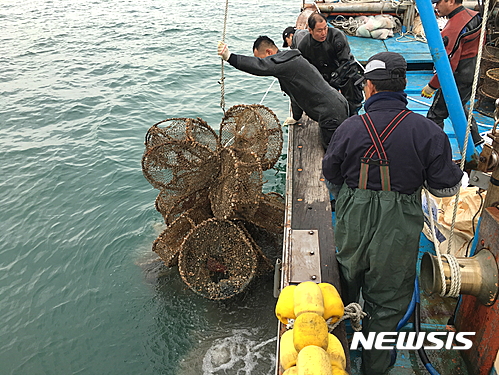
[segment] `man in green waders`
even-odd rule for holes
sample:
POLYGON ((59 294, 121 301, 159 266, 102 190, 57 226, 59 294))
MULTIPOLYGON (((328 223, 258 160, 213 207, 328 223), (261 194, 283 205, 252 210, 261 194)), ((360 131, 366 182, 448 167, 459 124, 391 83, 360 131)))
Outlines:
MULTIPOLYGON (((446 134, 434 122, 408 110, 405 90, 407 63, 401 55, 391 52, 382 52, 371 57, 366 65, 364 90, 366 98, 364 115, 350 117, 341 124, 334 134, 323 160, 323 173, 328 182, 328 186, 336 198, 336 221, 335 236, 344 303, 358 302, 360 290, 365 301, 364 309, 369 315, 363 322, 363 333, 366 338, 369 332, 396 332, 396 326, 408 307, 413 292, 420 233, 423 226, 423 215, 421 203, 421 188, 423 184, 433 194, 440 197, 454 195, 459 189, 462 172, 451 158, 451 148, 446 134)), ((372 349, 362 351, 362 366, 365 374, 373 375, 384 374, 395 361, 396 351, 372 349)))

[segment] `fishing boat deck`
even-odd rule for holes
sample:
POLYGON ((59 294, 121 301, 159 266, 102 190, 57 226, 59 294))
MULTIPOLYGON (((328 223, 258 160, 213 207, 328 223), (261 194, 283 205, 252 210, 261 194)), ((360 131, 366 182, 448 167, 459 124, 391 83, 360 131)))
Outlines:
MULTIPOLYGON (((293 282, 307 281, 302 277, 308 277, 315 272, 321 281, 329 282, 339 288, 338 269, 334 252, 335 248, 333 230, 335 215, 331 211, 328 192, 324 184, 321 169, 323 150, 320 145, 318 125, 305 116, 301 119, 303 124, 291 126, 289 130, 286 199, 286 232, 283 256, 283 275, 281 288, 293 282), (320 261, 319 270, 293 280, 291 267, 297 269, 303 266, 305 254, 293 255, 293 251, 297 254, 304 243, 303 234, 310 230, 310 239, 317 233, 318 239, 303 247, 302 251, 310 253, 311 247, 316 246, 320 261), (298 235, 293 235, 294 230, 298 235), (293 264, 299 259, 299 263, 293 264)), ((400 52, 408 62, 407 84, 408 108, 415 112, 425 116, 433 100, 420 97, 421 89, 427 84, 433 74, 432 60, 426 43, 415 41, 408 42, 402 38, 394 37, 383 41, 348 36, 352 52, 357 59, 364 66, 370 56, 382 51, 400 52)), ((421 329, 426 332, 455 330, 448 322, 455 310, 457 300, 452 298, 444 298, 437 296, 424 296, 421 292, 421 329)), ((435 369, 442 375, 469 374, 459 351, 442 349, 427 351, 427 355, 435 369)), ((388 373, 393 375, 420 374, 427 372, 416 351, 400 350, 395 365, 388 373)), ((360 363, 361 351, 349 351, 347 342, 353 332, 349 325, 342 325, 334 332, 342 342, 349 359, 347 371, 351 374, 361 374, 360 363)), ((461 159, 459 148, 450 119, 446 119, 444 128, 452 145, 454 159, 461 159)), ((478 123, 480 133, 491 129, 493 119, 475 111, 474 115, 478 123)), ((421 233, 419 260, 426 251, 434 254, 433 244, 421 233)), ((410 319, 402 331, 413 331, 413 324, 410 319)), ((280 325, 280 333, 284 328, 280 325)))
POLYGON ((433 63, 426 43, 418 41, 414 39, 396 34, 394 37, 383 40, 347 36, 351 49, 352 53, 359 62, 366 63, 369 58, 376 53, 388 51, 402 54, 410 66, 420 68, 423 66, 430 70, 433 63))

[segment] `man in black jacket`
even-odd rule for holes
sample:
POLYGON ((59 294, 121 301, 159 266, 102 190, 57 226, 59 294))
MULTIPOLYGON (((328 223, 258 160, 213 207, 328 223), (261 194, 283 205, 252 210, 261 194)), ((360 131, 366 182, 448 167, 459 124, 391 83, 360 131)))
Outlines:
MULTIPOLYGON (((365 70, 365 115, 349 117, 335 132, 323 160, 323 173, 336 197, 336 217, 335 238, 342 285, 342 295, 345 305, 358 301, 360 290, 365 301, 363 310, 370 315, 363 322, 363 333, 366 338, 369 332, 396 332, 397 325, 407 309, 413 293, 420 234, 423 226, 423 216, 421 200, 421 188, 424 184, 432 194, 441 197, 454 195, 459 189, 463 173, 452 160, 451 148, 447 135, 432 121, 407 109, 407 97, 404 91, 406 84, 406 62, 401 55, 391 52, 383 52, 370 57, 365 70)), ((362 355, 364 373, 371 375, 385 374, 390 365, 395 362, 395 352, 374 350, 363 350, 362 355)))
POLYGON ((361 106, 363 97, 361 88, 356 84, 361 77, 358 71, 359 67, 351 53, 347 38, 339 29, 328 27, 325 17, 319 13, 313 13, 308 19, 309 34, 303 37, 299 42, 297 46, 304 57, 319 70, 325 80, 333 87, 340 91, 347 100, 349 104, 349 110, 351 115, 356 114, 361 106))
POLYGON ((232 54, 228 51, 228 47, 225 43, 219 42, 218 53, 223 59, 239 70, 259 76, 273 76, 278 79, 282 90, 312 119, 318 122, 321 130, 323 148, 326 148, 335 130, 348 116, 348 104, 344 97, 335 89, 329 86, 324 80, 316 68, 303 58, 298 50, 280 51, 272 40, 266 36, 261 36, 254 41, 253 50, 254 57, 232 54))

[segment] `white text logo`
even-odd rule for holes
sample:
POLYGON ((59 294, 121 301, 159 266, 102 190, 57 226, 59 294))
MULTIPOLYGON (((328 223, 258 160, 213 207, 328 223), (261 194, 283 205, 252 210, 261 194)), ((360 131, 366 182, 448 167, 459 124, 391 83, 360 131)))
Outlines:
POLYGON ((423 348, 426 350, 437 350, 442 348, 458 350, 466 350, 472 348, 472 341, 465 336, 473 336, 477 333, 471 332, 418 332, 379 332, 381 333, 370 332, 367 338, 360 332, 355 332, 350 347, 351 350, 357 350, 360 344, 366 350, 376 349, 381 350, 391 350, 394 346, 398 349, 403 350, 416 350, 423 348))

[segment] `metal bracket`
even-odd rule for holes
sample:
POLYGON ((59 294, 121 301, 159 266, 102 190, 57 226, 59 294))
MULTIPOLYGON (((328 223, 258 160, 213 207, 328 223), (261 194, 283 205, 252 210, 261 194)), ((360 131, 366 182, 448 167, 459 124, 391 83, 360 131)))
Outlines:
POLYGON ((471 185, 476 186, 484 190, 487 190, 489 186, 490 178, 490 173, 485 173, 481 171, 475 170, 471 170, 469 181, 470 186, 471 185))
POLYGON ((290 263, 291 267, 290 272, 290 283, 298 283, 306 281, 313 281, 319 283, 321 282, 321 272, 319 246, 319 234, 318 230, 291 230, 291 247, 290 251, 291 259, 290 263))

